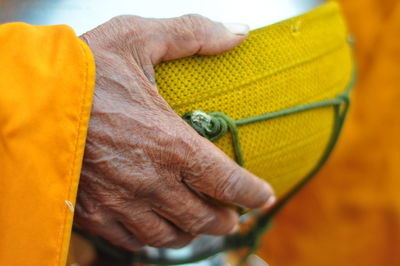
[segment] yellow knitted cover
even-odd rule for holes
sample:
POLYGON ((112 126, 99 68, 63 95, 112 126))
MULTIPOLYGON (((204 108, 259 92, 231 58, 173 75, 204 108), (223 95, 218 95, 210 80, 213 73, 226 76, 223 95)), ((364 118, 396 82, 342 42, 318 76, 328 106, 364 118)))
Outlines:
MULTIPOLYGON (((232 51, 216 56, 194 56, 161 64, 156 67, 156 79, 160 93, 180 116, 190 111, 201 110, 205 112, 221 111, 234 119, 238 119, 255 116, 300 105, 334 98, 345 90, 352 76, 352 59, 346 26, 336 3, 330 2, 300 16, 269 26, 252 31, 248 39, 232 51)), ((334 120, 333 107, 324 107, 238 127, 244 165, 248 170, 271 183, 279 197, 297 184, 317 165, 326 148, 332 134, 334 120)), ((233 159, 235 158, 231 137, 229 133, 214 143, 233 159)))

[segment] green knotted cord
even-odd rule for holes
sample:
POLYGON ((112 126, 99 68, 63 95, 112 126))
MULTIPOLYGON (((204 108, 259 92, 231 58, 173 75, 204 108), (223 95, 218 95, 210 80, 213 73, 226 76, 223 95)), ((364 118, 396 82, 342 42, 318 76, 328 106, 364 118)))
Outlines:
POLYGON ((236 161, 239 165, 244 166, 243 156, 241 150, 238 131, 237 127, 253 123, 272 119, 319 108, 331 106, 339 106, 348 101, 348 93, 346 92, 334 99, 321 101, 317 102, 298 106, 269 113, 264 114, 257 116, 234 120, 225 114, 220 112, 205 113, 199 110, 186 113, 182 118, 190 125, 202 136, 214 142, 224 136, 229 129, 232 135, 232 142, 234 149, 236 161))
POLYGON ((354 72, 352 79, 344 93, 338 95, 336 98, 298 106, 252 117, 234 120, 225 114, 220 112, 205 113, 201 111, 195 111, 186 113, 182 118, 187 122, 202 136, 214 142, 224 136, 228 131, 231 133, 236 162, 243 167, 244 163, 240 145, 238 127, 258 122, 281 117, 314 109, 332 106, 334 109, 334 123, 331 137, 325 152, 313 170, 297 185, 287 194, 281 199, 266 213, 258 216, 254 226, 247 232, 243 234, 238 233, 226 236, 222 245, 198 252, 189 258, 170 259, 165 257, 159 258, 129 252, 112 246, 99 237, 88 234, 74 227, 74 231, 91 240, 99 251, 119 260, 129 263, 141 263, 155 265, 174 265, 191 263, 199 261, 224 251, 235 250, 246 247, 249 248, 247 255, 240 260, 239 265, 243 265, 247 260, 249 255, 253 253, 258 249, 261 239, 262 234, 267 231, 271 223, 272 219, 293 196, 306 184, 312 179, 326 161, 331 153, 339 136, 349 108, 350 102, 350 95, 351 89, 354 85, 356 77, 354 72))
MULTIPOLYGON (((328 144, 325 152, 313 170, 288 193, 281 199, 266 213, 258 216, 255 224, 249 231, 244 234, 239 233, 226 236, 223 244, 197 253, 189 258, 174 259, 150 257, 134 253, 112 246, 100 237, 88 234, 75 226, 74 231, 85 237, 95 244, 96 249, 101 252, 107 254, 113 258, 128 263, 140 263, 156 265, 176 265, 196 262, 217 254, 224 251, 236 250, 240 248, 249 247, 248 254, 240 260, 239 265, 244 265, 250 255, 256 251, 260 244, 262 234, 269 229, 273 218, 298 191, 311 180, 324 164, 333 150, 342 129, 350 104, 350 93, 356 81, 356 71, 355 66, 351 80, 344 93, 338 95, 335 99, 325 100, 268 113, 257 116, 234 120, 225 114, 220 112, 212 112, 207 114, 201 111, 197 111, 186 113, 182 118, 187 122, 202 136, 214 142, 226 134, 228 130, 231 132, 236 162, 243 167, 244 163, 239 139, 238 126, 240 126, 302 112, 314 109, 332 106, 334 109, 334 124, 331 138, 328 144)), ((354 39, 350 34, 348 41, 353 49, 354 44, 354 39)))
POLYGON ((287 202, 306 184, 312 179, 326 161, 331 153, 339 136, 349 108, 350 102, 350 95, 351 89, 354 85, 356 77, 355 72, 345 92, 330 100, 326 100, 294 107, 260 115, 258 116, 234 120, 225 114, 220 112, 205 113, 201 111, 195 111, 187 113, 182 118, 187 122, 202 136, 214 142, 221 138, 229 131, 231 135, 237 163, 243 167, 244 163, 240 146, 238 127, 249 124, 303 112, 314 109, 332 106, 334 109, 334 123, 331 137, 325 152, 313 170, 297 185, 287 194, 281 199, 266 213, 258 216, 254 226, 247 232, 243 234, 239 233, 225 237, 223 244, 219 246, 199 252, 188 258, 173 259, 153 257, 129 252, 110 245, 102 239, 96 236, 90 235, 74 227, 74 230, 95 243, 98 250, 116 259, 130 263, 140 263, 156 265, 174 265, 191 263, 205 259, 216 254, 224 251, 235 250, 246 247, 249 248, 247 255, 240 260, 239 265, 243 265, 246 261, 249 255, 256 251, 259 246, 262 234, 267 231, 271 223, 272 219, 287 202))
MULTIPOLYGON (((280 201, 272 207, 268 213, 258 218, 255 226, 244 235, 228 236, 225 242, 226 244, 222 250, 231 250, 243 247, 249 247, 249 251, 246 256, 241 259, 238 265, 244 265, 250 255, 258 249, 262 235, 268 228, 274 215, 314 176, 326 161, 331 153, 340 134, 350 103, 350 93, 356 78, 354 74, 349 85, 344 93, 338 95, 335 99, 325 100, 317 102, 293 107, 257 116, 234 120, 222 113, 218 112, 205 113, 201 111, 197 111, 186 113, 182 118, 202 136, 214 142, 219 139, 227 133, 228 127, 232 135, 232 143, 234 148, 236 161, 239 165, 244 166, 243 156, 241 151, 238 131, 237 127, 253 123, 281 117, 314 109, 332 106, 334 109, 334 126, 331 138, 324 154, 316 166, 304 180, 302 181, 280 201)), ((192 257, 191 261, 195 261, 192 257)))
POLYGON ((182 118, 190 125, 202 136, 214 142, 221 138, 229 130, 232 135, 233 145, 236 158, 236 162, 243 167, 243 160, 240 145, 237 126, 238 125, 237 120, 235 121, 225 114, 220 112, 212 112, 208 114, 201 111, 196 111, 187 113, 182 118))

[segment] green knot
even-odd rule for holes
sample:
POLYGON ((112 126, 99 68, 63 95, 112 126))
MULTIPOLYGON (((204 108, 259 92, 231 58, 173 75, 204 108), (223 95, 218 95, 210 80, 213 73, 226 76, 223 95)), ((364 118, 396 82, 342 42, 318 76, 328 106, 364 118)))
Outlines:
POLYGON ((224 136, 228 129, 228 124, 233 123, 234 125, 234 121, 225 115, 221 113, 216 113, 218 112, 208 114, 198 110, 192 112, 186 113, 183 117, 183 119, 197 131, 201 136, 206 138, 213 142, 219 139, 224 136))
POLYGON ((196 111, 186 113, 182 118, 200 135, 204 137, 213 142, 215 142, 226 134, 228 130, 232 133, 233 148, 234 146, 236 160, 239 165, 243 165, 243 161, 239 143, 237 126, 235 121, 225 114, 220 112, 216 112, 206 113, 197 109, 196 111))

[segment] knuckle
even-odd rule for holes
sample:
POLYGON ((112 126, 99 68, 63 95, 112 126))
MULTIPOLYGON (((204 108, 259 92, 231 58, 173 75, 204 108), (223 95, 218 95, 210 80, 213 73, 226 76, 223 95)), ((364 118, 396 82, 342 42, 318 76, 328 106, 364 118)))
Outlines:
POLYGON ((126 15, 118 15, 120 16, 116 16, 110 19, 112 20, 109 21, 114 22, 119 22, 124 20, 128 18, 130 16, 126 15))
POLYGON ((83 206, 78 202, 75 209, 75 220, 78 224, 86 227, 87 226, 100 226, 105 224, 106 220, 102 213, 96 208, 93 207, 89 205, 90 206, 83 206))
POLYGON ((202 44, 201 40, 203 39, 206 34, 207 25, 208 20, 204 17, 200 15, 196 14, 188 14, 181 16, 181 20, 183 24, 192 34, 193 38, 201 45, 202 44))
POLYGON ((119 23, 123 23, 130 22, 128 23, 136 22, 139 18, 138 16, 130 15, 118 15, 120 16, 116 16, 111 19, 110 22, 119 23))
POLYGON ((216 223, 216 218, 214 215, 206 214, 199 218, 194 220, 190 226, 188 231, 193 234, 197 235, 203 233, 207 233, 216 223))
POLYGON ((178 241, 176 237, 176 236, 167 235, 162 239, 157 240, 159 241, 154 241, 154 242, 147 244, 150 246, 160 248, 166 248, 175 247, 178 241))
POLYGON ((131 20, 130 16, 128 15, 118 15, 120 16, 116 16, 110 19, 105 25, 113 27, 114 26, 119 29, 120 29, 124 28, 122 26, 127 23, 127 22, 131 20))
POLYGON ((200 25, 204 22, 205 18, 202 16, 198 14, 186 14, 182 16, 181 17, 182 21, 187 25, 194 28, 200 25))
POLYGON ((191 243, 195 236, 190 236, 192 237, 178 238, 173 244, 172 242, 170 246, 168 247, 172 248, 182 248, 186 246, 191 243))
POLYGON ((144 236, 143 240, 147 245, 155 247, 161 247, 169 243, 169 241, 172 241, 173 235, 173 233, 172 233, 163 226, 161 221, 153 221, 147 226, 143 226, 142 228, 144 236))
POLYGON ((105 220, 103 216, 103 215, 99 214, 101 213, 95 212, 97 213, 92 213, 88 215, 88 220, 90 223, 91 224, 101 226, 105 224, 105 220))
POLYGON ((170 207, 170 211, 173 211, 177 217, 188 217, 191 215, 193 207, 194 202, 190 199, 186 199, 188 200, 178 200, 174 202, 173 206, 170 207), (179 205, 179 208, 175 208, 178 207, 179 205), (175 209, 177 210, 174 210, 175 209))
POLYGON ((145 19, 139 16, 129 15, 122 15, 111 18, 108 22, 104 24, 108 30, 107 32, 114 35, 115 37, 124 41, 123 43, 128 47, 131 45, 125 44, 129 41, 134 41, 140 44, 145 34, 145 29, 147 24, 145 19))
POLYGON ((102 215, 96 214, 92 214, 88 215, 86 214, 82 216, 82 215, 75 213, 78 215, 75 215, 74 220, 74 224, 75 224, 87 231, 96 234, 101 234, 101 233, 106 224, 106 220, 104 219, 102 215))
POLYGON ((172 232, 168 232, 167 230, 163 230, 163 231, 156 233, 158 234, 154 234, 148 239, 147 243, 149 246, 158 247, 169 247, 175 245, 173 244, 177 242, 177 235, 172 232))

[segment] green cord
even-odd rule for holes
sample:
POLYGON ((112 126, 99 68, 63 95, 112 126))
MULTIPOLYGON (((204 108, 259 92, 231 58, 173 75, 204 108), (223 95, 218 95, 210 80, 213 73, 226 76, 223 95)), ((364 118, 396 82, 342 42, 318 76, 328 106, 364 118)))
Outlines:
POLYGON ((240 146, 238 127, 244 125, 281 117, 314 109, 332 106, 334 109, 334 121, 332 135, 325 152, 316 166, 307 176, 286 195, 273 206, 268 212, 258 217, 254 226, 246 233, 226 236, 222 245, 198 252, 189 258, 173 259, 152 257, 144 256, 140 254, 128 252, 112 246, 100 237, 89 235, 76 228, 74 230, 85 237, 91 240, 99 251, 121 261, 132 263, 136 262, 140 263, 158 265, 174 265, 191 263, 199 261, 224 251, 236 250, 240 248, 249 247, 248 253, 240 260, 239 265, 244 265, 249 256, 256 251, 259 246, 262 234, 268 229, 271 223, 272 219, 295 194, 306 184, 312 179, 326 161, 331 153, 339 136, 350 105, 350 92, 355 83, 356 77, 355 72, 345 92, 339 95, 334 99, 321 101, 264 114, 258 116, 234 120, 225 114, 220 112, 205 113, 201 111, 195 111, 184 114, 183 119, 191 125, 200 135, 214 142, 221 138, 230 130, 237 163, 242 166, 244 164, 240 146))
MULTIPOLYGON (((258 249, 262 235, 268 228, 274 215, 315 175, 326 161, 331 153, 336 143, 341 131, 350 103, 350 93, 356 79, 356 75, 354 74, 345 92, 339 95, 334 99, 321 101, 302 105, 256 116, 235 120, 220 112, 205 113, 201 111, 190 112, 184 115, 183 119, 188 123, 202 136, 214 142, 219 139, 226 133, 228 128, 232 131, 232 142, 234 149, 237 163, 242 166, 244 165, 237 127, 240 126, 285 116, 314 109, 332 106, 334 109, 334 123, 332 135, 324 154, 316 166, 305 179, 304 179, 291 191, 286 196, 273 206, 269 212, 258 219, 254 227, 241 238, 234 239, 239 247, 249 247, 248 253, 240 260, 239 265, 244 265, 250 255, 258 249)), ((224 250, 232 250, 232 246, 226 245, 224 250)), ((227 241, 232 241, 228 237, 227 241)))
MULTIPOLYGON (((140 263, 156 265, 174 265, 191 263, 199 261, 224 251, 236 250, 245 247, 249 248, 247 255, 240 260, 239 265, 244 265, 250 255, 256 251, 259 246, 262 234, 269 228, 273 218, 298 191, 312 179, 326 161, 333 150, 342 129, 350 104, 350 93, 356 80, 356 71, 354 70, 352 78, 345 91, 334 99, 326 100, 285 109, 252 117, 234 120, 225 114, 220 112, 205 113, 201 111, 195 111, 186 113, 182 118, 188 123, 202 136, 214 142, 221 138, 230 130, 232 137, 232 142, 236 161, 240 166, 244 166, 244 163, 240 145, 238 127, 249 124, 285 116, 314 109, 332 106, 334 109, 334 121, 332 135, 325 152, 316 166, 307 176, 281 199, 266 213, 258 216, 255 224, 249 231, 244 234, 239 233, 226 236, 222 245, 201 251, 188 258, 173 259, 154 257, 130 252, 111 245, 101 238, 97 236, 88 234, 74 227, 74 231, 88 239, 93 243, 99 252, 106 254, 114 259, 128 263, 140 263)), ((353 39, 349 37, 349 42, 353 47, 353 39)))
POLYGON ((174 265, 191 263, 199 261, 224 251, 236 250, 240 248, 249 247, 248 253, 240 260, 239 265, 244 265, 250 255, 256 251, 259 246, 262 234, 267 231, 271 223, 272 219, 295 194, 306 184, 312 179, 326 161, 331 153, 339 136, 350 105, 350 92, 355 83, 356 77, 355 72, 345 92, 339 95, 334 99, 315 102, 252 117, 234 120, 225 114, 220 112, 205 113, 201 111, 195 111, 184 114, 183 119, 191 125, 200 135, 214 142, 221 138, 229 131, 231 132, 236 161, 239 165, 243 166, 244 164, 240 145, 238 127, 257 122, 281 117, 314 109, 332 106, 334 109, 334 121, 332 135, 325 152, 316 166, 305 178, 286 195, 273 206, 268 212, 258 217, 254 226, 246 233, 226 236, 222 245, 198 252, 189 258, 174 259, 151 257, 122 250, 109 244, 104 240, 96 236, 89 235, 76 228, 74 230, 85 237, 91 240, 99 251, 121 261, 132 263, 136 262, 140 263, 156 265, 174 265))
POLYGON ((220 112, 214 112, 207 114, 201 111, 196 111, 187 113, 182 118, 190 125, 202 136, 214 142, 221 138, 229 129, 232 135, 233 145, 236 157, 236 161, 239 165, 243 166, 243 160, 240 145, 237 126, 237 121, 233 120, 225 114, 220 112))
POLYGON ((244 167, 243 155, 242 155, 237 127, 253 123, 258 122, 302 112, 313 109, 331 106, 339 106, 343 104, 348 97, 346 93, 338 96, 336 99, 320 101, 315 103, 306 104, 269 113, 263 114, 258 116, 245 118, 237 120, 232 119, 224 113, 218 112, 205 113, 199 110, 193 112, 189 112, 184 115, 183 119, 197 131, 202 136, 214 142, 221 138, 229 129, 232 135, 232 141, 235 153, 236 162, 240 165, 244 167))

